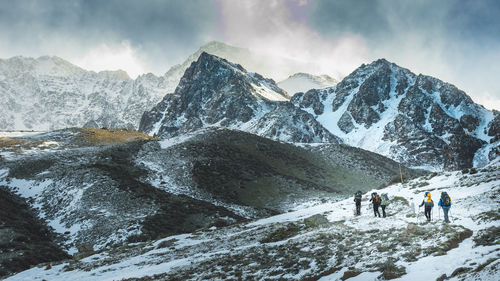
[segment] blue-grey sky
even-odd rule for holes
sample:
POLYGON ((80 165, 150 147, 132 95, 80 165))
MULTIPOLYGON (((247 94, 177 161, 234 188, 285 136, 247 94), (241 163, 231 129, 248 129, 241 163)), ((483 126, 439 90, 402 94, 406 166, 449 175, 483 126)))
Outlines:
POLYGON ((500 0, 445 0, 441 1, 357 0, 336 1, 332 0, 258 0, 254 1, 206 0, 161 1, 157 0, 134 1, 130 0, 71 0, 59 1, 37 0, 0 1, 0 59, 18 55, 37 57, 43 55, 57 55, 85 68, 95 70, 123 68, 133 76, 146 72, 162 74, 172 65, 181 62, 206 42, 216 40, 257 51, 320 65, 316 72, 337 76, 348 74, 361 64, 383 57, 415 72, 431 75, 456 85, 467 92, 473 99, 489 108, 500 109, 500 0))

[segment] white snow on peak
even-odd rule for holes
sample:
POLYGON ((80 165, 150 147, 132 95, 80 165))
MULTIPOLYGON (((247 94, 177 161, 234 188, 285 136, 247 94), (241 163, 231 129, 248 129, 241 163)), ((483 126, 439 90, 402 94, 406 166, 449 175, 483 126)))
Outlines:
POLYGON ((293 96, 295 93, 302 92, 306 92, 312 89, 321 89, 333 86, 339 82, 337 80, 327 75, 314 75, 306 73, 297 73, 290 76, 286 79, 282 81, 278 82, 278 86, 286 91, 289 95, 293 96))

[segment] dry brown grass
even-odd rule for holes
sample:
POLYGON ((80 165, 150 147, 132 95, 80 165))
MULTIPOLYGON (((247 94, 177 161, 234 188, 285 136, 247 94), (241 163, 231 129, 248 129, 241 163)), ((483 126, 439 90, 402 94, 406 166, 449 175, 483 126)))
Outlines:
POLYGON ((122 143, 140 140, 159 140, 158 138, 152 137, 148 135, 134 130, 120 129, 104 129, 86 128, 82 128, 80 137, 86 141, 93 144, 105 144, 122 143))
POLYGON ((7 137, 0 137, 0 150, 9 151, 17 151, 21 149, 25 144, 25 141, 21 139, 14 139, 7 137))

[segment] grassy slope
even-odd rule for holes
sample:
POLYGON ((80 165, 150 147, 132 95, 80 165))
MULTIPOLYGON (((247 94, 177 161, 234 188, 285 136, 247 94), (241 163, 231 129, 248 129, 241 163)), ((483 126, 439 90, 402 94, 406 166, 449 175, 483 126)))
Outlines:
POLYGON ((22 198, 8 191, 6 187, 0 185, 0 278, 8 274, 21 271, 43 262, 52 261, 56 261, 68 258, 68 255, 64 252, 54 243, 55 235, 45 226, 43 222, 38 219, 35 214, 25 202, 22 198))
POLYGON ((384 279, 400 278, 404 280, 434 280, 443 276, 452 280, 498 280, 500 247, 498 239, 498 213, 500 193, 499 163, 481 169, 475 174, 455 172, 422 177, 404 184, 397 184, 384 189, 393 200, 388 208, 389 218, 374 219, 367 202, 370 191, 364 196, 362 217, 352 216, 353 198, 338 202, 321 204, 281 215, 238 225, 169 237, 154 242, 132 245, 109 254, 104 253, 75 263, 62 263, 47 271, 42 268, 35 268, 15 276, 10 281, 37 277, 49 280, 64 280, 74 278, 85 280, 99 280, 109 278, 132 280, 185 280, 238 279, 317 280, 323 276, 332 281, 357 276, 362 279, 372 280, 378 277, 384 279), (452 225, 445 224, 434 215, 434 223, 423 222, 422 214, 414 215, 411 205, 420 203, 425 191, 431 191, 435 198, 443 190, 448 191, 454 203, 452 207, 452 225), (328 218, 329 223, 317 227, 304 220, 315 214, 320 214, 328 218))
POLYGON ((399 174, 399 167, 397 163, 387 158, 359 149, 352 149, 346 146, 338 145, 326 152, 313 149, 306 149, 289 144, 281 143, 242 132, 223 130, 218 130, 214 133, 207 134, 181 145, 188 151, 183 154, 193 159, 193 175, 198 186, 213 193, 242 204, 263 207, 276 206, 275 200, 279 199, 284 200, 296 198, 328 197, 334 195, 343 195, 350 194, 359 189, 364 191, 387 185, 391 179, 399 174), (336 159, 342 157, 342 161, 336 159))

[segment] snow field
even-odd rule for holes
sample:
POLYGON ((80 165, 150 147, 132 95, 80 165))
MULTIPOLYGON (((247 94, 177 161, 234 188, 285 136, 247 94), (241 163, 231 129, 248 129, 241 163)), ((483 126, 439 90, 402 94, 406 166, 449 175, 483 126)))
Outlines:
MULTIPOLYGON (((452 227, 456 228, 461 225, 472 230, 475 234, 442 255, 429 255, 420 257, 415 261, 396 260, 395 265, 406 269, 406 274, 402 275, 398 280, 434 280, 444 274, 449 276, 459 267, 467 266, 471 264, 480 265, 491 259, 498 259, 500 245, 476 246, 473 240, 479 230, 492 226, 498 226, 498 221, 479 223, 476 215, 493 210, 498 210, 500 205, 498 200, 486 199, 481 205, 476 202, 492 193, 498 193, 500 188, 499 160, 473 175, 456 172, 418 178, 407 183, 393 185, 376 192, 388 193, 392 202, 387 208, 388 218, 374 218, 366 199, 372 191, 365 193, 362 208, 362 215, 358 217, 353 216, 354 203, 352 197, 336 202, 317 204, 291 212, 227 228, 212 228, 203 232, 198 232, 167 237, 151 243, 130 245, 127 250, 120 253, 103 252, 79 261, 77 267, 67 262, 47 270, 37 267, 8 278, 7 280, 119 280, 123 278, 133 278, 193 270, 201 264, 205 264, 236 253, 244 253, 281 247, 287 249, 298 243, 302 252, 321 252, 322 247, 316 247, 313 238, 343 229, 355 233, 372 236, 387 235, 394 230, 403 233, 409 224, 414 224, 427 231, 434 231, 438 238, 434 241, 430 240, 421 245, 423 250, 445 240, 439 238, 447 226, 435 215, 432 223, 424 223, 423 214, 415 216, 411 206, 421 204, 425 190, 432 193, 436 211, 440 192, 444 190, 450 194, 453 203, 451 211, 452 227), (312 229, 281 241, 263 244, 252 237, 290 223, 297 223, 315 214, 324 214, 333 225, 328 228, 312 229), (405 204, 397 197, 406 199, 409 204, 405 204)), ((276 277, 298 280, 320 270, 314 259, 300 258, 304 262, 309 262, 308 268, 297 272, 286 272, 276 277)), ((365 272, 347 280, 375 280, 381 273, 370 266, 364 258, 357 264, 350 264, 365 272)), ((466 277, 479 280, 498 280, 498 263, 491 263, 484 271, 467 273, 466 277)), ((333 274, 324 276, 319 280, 339 280, 348 269, 344 266, 333 274)), ((386 257, 399 256, 401 252, 383 254, 372 250, 366 253, 372 258, 378 256, 382 262, 386 257)), ((261 269, 254 269, 254 275, 273 279, 269 272, 261 269)), ((334 253, 327 261, 333 265, 338 258, 334 253)), ((280 253, 270 251, 270 255, 281 261, 280 253)), ((256 268, 260 260, 256 260, 245 267, 256 268)), ((367 251, 372 245, 368 242, 363 242, 367 251)), ((194 279, 204 279, 202 275, 195 275, 194 279)))

